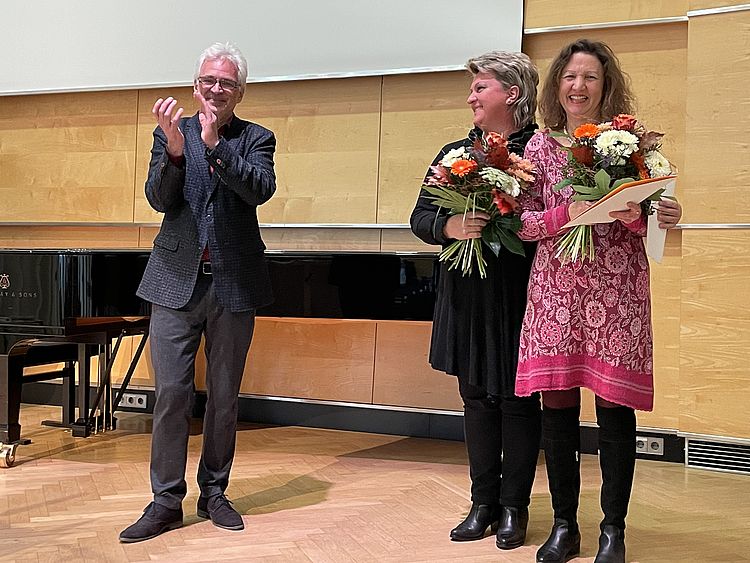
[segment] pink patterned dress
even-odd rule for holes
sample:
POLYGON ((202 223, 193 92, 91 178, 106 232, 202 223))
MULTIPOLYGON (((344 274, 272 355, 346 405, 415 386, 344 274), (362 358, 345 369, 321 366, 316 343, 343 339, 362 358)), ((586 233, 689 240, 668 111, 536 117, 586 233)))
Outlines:
POLYGON ((523 240, 539 240, 528 288, 528 300, 521 333, 516 389, 516 395, 527 396, 536 391, 557 390, 585 387, 606 400, 640 410, 653 410, 652 348, 649 267, 643 241, 646 231, 646 223, 643 217, 627 226, 619 221, 593 226, 596 255, 593 261, 562 262, 557 258, 555 244, 564 232, 560 228, 569 220, 567 211, 573 192, 570 186, 558 192, 552 189, 562 178, 562 168, 567 160, 567 152, 545 132, 537 132, 526 145, 525 156, 536 164, 537 172, 533 198, 527 202, 522 216, 523 226, 519 234, 523 240))

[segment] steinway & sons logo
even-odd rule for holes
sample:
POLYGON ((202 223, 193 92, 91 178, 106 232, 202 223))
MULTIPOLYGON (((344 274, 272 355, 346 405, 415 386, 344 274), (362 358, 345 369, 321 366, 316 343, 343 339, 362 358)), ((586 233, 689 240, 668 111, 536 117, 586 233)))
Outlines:
POLYGON ((9 291, 11 287, 10 275, 6 273, 0 273, 0 297, 30 298, 38 298, 38 292, 34 291, 33 292, 25 291, 9 291))

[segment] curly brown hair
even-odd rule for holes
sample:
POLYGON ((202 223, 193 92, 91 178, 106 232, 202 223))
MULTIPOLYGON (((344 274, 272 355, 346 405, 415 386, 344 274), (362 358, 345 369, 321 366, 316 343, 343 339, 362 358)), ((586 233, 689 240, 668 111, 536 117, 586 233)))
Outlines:
POLYGON ((600 120, 605 121, 611 120, 615 115, 622 113, 634 113, 634 100, 630 85, 630 78, 621 68, 617 57, 608 45, 602 42, 580 39, 564 47, 551 64, 545 80, 540 98, 539 111, 546 126, 554 130, 563 130, 566 125, 567 118, 564 110, 558 99, 561 76, 572 56, 580 52, 596 56, 602 65, 604 78, 602 97, 600 108, 600 120))

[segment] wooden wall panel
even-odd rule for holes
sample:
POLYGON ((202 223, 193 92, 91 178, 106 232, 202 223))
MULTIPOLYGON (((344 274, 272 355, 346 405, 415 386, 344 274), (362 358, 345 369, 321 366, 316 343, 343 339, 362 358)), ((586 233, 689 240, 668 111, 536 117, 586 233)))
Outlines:
POLYGON ((268 223, 374 223, 375 219, 381 92, 381 77, 319 80, 249 85, 244 101, 238 109, 238 114, 270 128, 277 136, 276 168, 278 176, 278 188, 274 197, 259 210, 260 221, 268 223))
POLYGON ((133 220, 133 191, 136 91, 131 91, 106 92, 4 97, 0 106, 0 198, 3 202, 2 221, 33 222, 128 222, 133 220))
MULTIPOLYGON (((329 222, 334 223, 375 223, 378 142, 381 78, 375 77, 341 80, 316 80, 248 85, 243 101, 236 107, 238 116, 259 123, 275 132, 277 139, 276 163, 277 193, 258 211, 262 222, 275 223, 329 222)), ((139 135, 136 222, 158 221, 158 215, 151 210, 142 193, 155 124, 150 112, 156 98, 172 94, 185 102, 187 116, 196 110, 189 89, 142 91, 139 103, 139 135)))
MULTIPOLYGON (((321 228, 270 227, 261 229, 261 235, 269 251, 277 250, 300 251, 359 251, 378 252, 380 248, 380 229, 336 228, 321 228)), ((154 239, 158 231, 158 227, 140 227, 139 246, 146 248, 152 248, 154 239)))
POLYGON ((14 226, 0 224, 0 247, 13 248, 137 248, 139 240, 139 229, 134 226, 67 226, 63 225, 53 226, 32 225, 14 226))
POLYGON ((614 22, 667 17, 684 16, 687 11, 688 0, 610 0, 606 2, 594 2, 583 0, 575 0, 571 2, 563 3, 552 0, 525 0, 524 28, 541 28, 585 24, 614 22))
POLYGON ((438 253, 441 249, 439 245, 428 245, 419 239, 407 228, 401 229, 383 229, 381 233, 381 249, 385 252, 393 251, 416 252, 431 252, 438 253))
POLYGON ((748 351, 750 347, 750 310, 746 303, 748 281, 750 277, 750 230, 688 230, 683 233, 683 257, 681 290, 682 306, 682 329, 680 343, 681 387, 679 430, 686 432, 750 438, 750 387, 748 383, 748 351))
POLYGON ((261 233, 266 245, 269 250, 352 251, 359 251, 378 252, 380 248, 380 229, 334 228, 274 228, 262 228, 261 233))
MULTIPOLYGON (((241 393, 363 403, 371 403, 375 338, 375 321, 308 319, 287 319, 258 317, 256 321, 255 331, 242 382, 241 393)), ((130 386, 154 388, 154 376, 150 356, 150 343, 147 342, 130 386)), ((205 391, 205 378, 206 362, 203 342, 196 355, 196 389, 205 391)), ((131 358, 138 342, 133 338, 127 358, 131 358)))
POLYGON ((452 72, 383 77, 383 99, 377 222, 389 224, 407 224, 417 198, 422 181, 431 162, 443 145, 465 137, 472 126, 472 114, 466 103, 470 82, 470 75, 463 71, 452 72))
POLYGON ((447 410, 462 410, 462 404, 458 391, 456 378, 432 369, 428 362, 431 327, 431 322, 378 321, 373 399, 374 404, 447 410))
POLYGON ((691 18, 689 25, 690 56, 688 62, 688 73, 690 80, 687 90, 688 139, 685 152, 684 181, 679 187, 685 208, 684 223, 750 223, 750 152, 747 137, 750 121, 747 86, 750 81, 750 11, 739 12, 691 18), (716 51, 719 44, 722 52, 716 51))
POLYGON ((372 321, 279 318, 257 318, 255 332, 241 388, 241 393, 363 403, 371 403, 376 323, 372 321))
POLYGON ((724 7, 731 6, 737 6, 747 4, 746 0, 688 0, 689 10, 698 10, 724 7))
POLYGON ((159 227, 139 227, 138 243, 138 247, 143 248, 153 248, 153 242, 159 231, 159 227))

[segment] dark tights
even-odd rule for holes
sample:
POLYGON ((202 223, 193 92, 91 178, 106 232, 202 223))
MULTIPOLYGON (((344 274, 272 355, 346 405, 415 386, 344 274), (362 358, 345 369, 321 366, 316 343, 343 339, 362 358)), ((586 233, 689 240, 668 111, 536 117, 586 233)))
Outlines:
MULTIPOLYGON (((542 394, 542 400, 545 409, 562 409, 580 407, 580 388, 566 390, 544 391, 542 394)), ((617 408, 622 406, 606 400, 596 395, 595 401, 597 406, 601 408, 617 408)))

